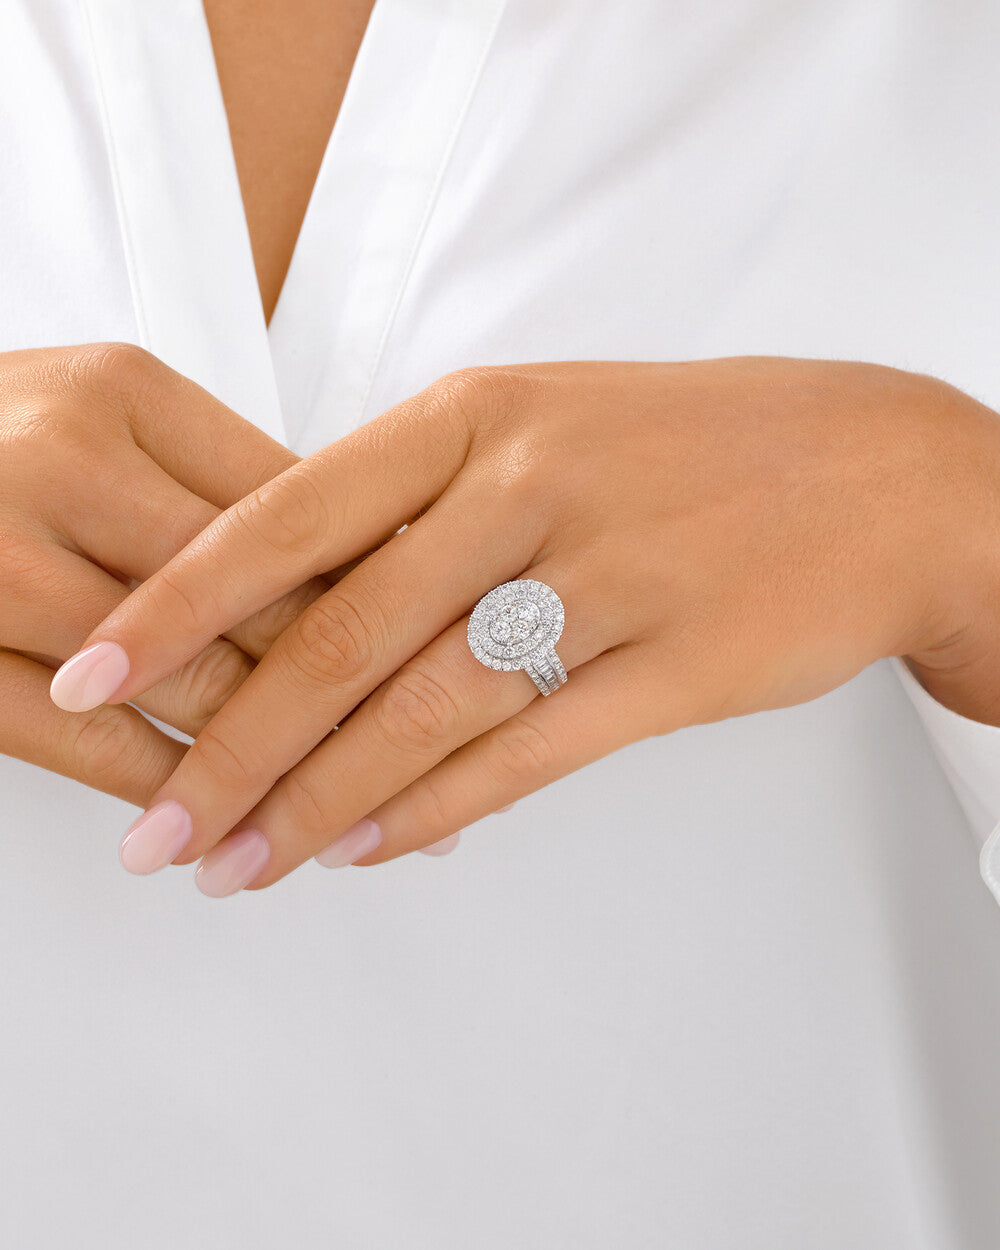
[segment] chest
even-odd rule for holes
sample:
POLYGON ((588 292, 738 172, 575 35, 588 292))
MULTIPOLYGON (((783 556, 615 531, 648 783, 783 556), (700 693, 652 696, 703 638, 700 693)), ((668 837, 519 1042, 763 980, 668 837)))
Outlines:
MULTIPOLYGON (((268 62, 210 27, 200 0, 138 6, 128 0, 22 0, 0 7, 0 284, 0 342, 6 347, 124 338, 139 341, 300 453, 322 446, 453 367, 547 359, 685 359, 752 352, 875 360, 937 374, 995 405, 1000 401, 1000 365, 993 334, 1000 277, 1000 168, 987 157, 1000 146, 1000 103, 993 66, 1000 28, 996 6, 970 4, 960 33, 944 5, 928 4, 904 18, 890 1, 848 9, 810 1, 776 27, 772 4, 755 0, 734 17, 678 4, 666 22, 662 0, 529 3, 517 0, 376 0, 342 104, 314 62, 301 72, 326 121, 305 126, 298 181, 300 205, 326 143, 270 325, 263 317, 249 183, 267 190, 267 142, 283 154, 301 120, 282 110, 297 53, 282 54, 283 74, 254 94, 252 68, 268 62)), ((286 254, 295 211, 284 207, 286 254)))
POLYGON ((264 312, 270 321, 292 254, 302 221, 374 0, 287 0, 256 3, 251 0, 204 0, 204 8, 225 107, 264 312))

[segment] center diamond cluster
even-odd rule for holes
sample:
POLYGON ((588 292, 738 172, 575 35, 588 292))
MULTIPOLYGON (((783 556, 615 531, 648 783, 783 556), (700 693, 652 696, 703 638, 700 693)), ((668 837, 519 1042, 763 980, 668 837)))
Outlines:
POLYGON ((517 602, 506 604, 499 608, 489 625, 489 632, 494 641, 503 646, 523 642, 530 638, 540 619, 539 607, 533 602, 517 602))
POLYGON ((469 644, 476 658, 490 668, 507 671, 523 668, 534 662, 532 656, 547 656, 561 635, 564 622, 563 606, 557 594, 545 584, 532 579, 520 579, 499 585, 479 601, 469 620, 468 633, 469 644))

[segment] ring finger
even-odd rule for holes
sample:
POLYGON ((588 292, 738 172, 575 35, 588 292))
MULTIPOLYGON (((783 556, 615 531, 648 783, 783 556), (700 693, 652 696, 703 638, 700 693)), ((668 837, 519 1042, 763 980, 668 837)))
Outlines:
MULTIPOLYGON (((259 863, 252 879, 256 889, 273 883, 336 839, 377 806, 413 782, 462 745, 522 711, 539 693, 531 678, 521 671, 498 672, 484 666, 473 656, 467 641, 467 617, 451 626, 382 685, 331 735, 280 781, 241 823, 241 831, 222 841, 205 856, 197 880, 203 891, 227 893, 244 885, 230 874, 231 844, 247 870, 252 866, 243 853, 250 827, 260 831, 268 842, 269 858, 262 870, 259 863)), ((555 588, 566 606, 568 625, 556 648, 567 669, 580 667, 623 639, 624 622, 603 611, 591 584, 574 570, 548 562, 523 574, 555 588)))
POLYGON ((513 526, 496 524, 488 542, 477 533, 479 510, 464 496, 441 502, 384 545, 306 611, 277 640, 242 687, 206 726, 157 800, 178 802, 192 820, 192 841, 176 863, 191 863, 226 835, 266 793, 383 682, 471 608, 482 592, 483 566, 500 582, 514 576, 533 556, 531 539, 513 526))

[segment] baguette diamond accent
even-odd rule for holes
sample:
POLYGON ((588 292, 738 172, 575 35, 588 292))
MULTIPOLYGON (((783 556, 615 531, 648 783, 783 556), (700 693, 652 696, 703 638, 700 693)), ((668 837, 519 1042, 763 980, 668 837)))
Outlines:
POLYGON ((545 696, 567 680, 566 670, 553 649, 562 633, 565 619, 563 604, 555 591, 540 581, 524 578, 501 584, 480 599, 470 617, 468 628, 469 645, 476 658, 487 667, 502 671, 525 670, 545 696))

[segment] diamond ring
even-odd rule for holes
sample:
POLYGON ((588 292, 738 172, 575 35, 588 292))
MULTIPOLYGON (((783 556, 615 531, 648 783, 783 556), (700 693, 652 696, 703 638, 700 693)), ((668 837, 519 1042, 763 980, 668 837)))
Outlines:
POLYGON ((472 652, 481 663, 495 670, 508 671, 524 669, 544 696, 552 693, 567 680, 567 673, 554 648, 563 630, 565 613, 560 597, 550 587, 537 580, 521 579, 501 584, 480 599, 469 620, 468 639, 472 652))

